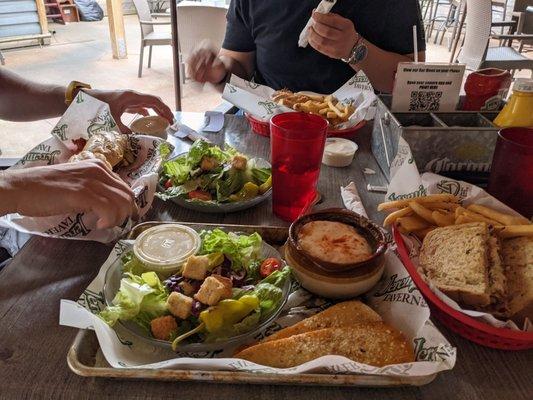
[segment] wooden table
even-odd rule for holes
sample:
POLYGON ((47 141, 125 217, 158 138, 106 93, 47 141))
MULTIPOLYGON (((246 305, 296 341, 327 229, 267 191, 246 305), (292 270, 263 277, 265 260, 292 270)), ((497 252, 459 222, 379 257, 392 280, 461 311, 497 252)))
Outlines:
MULTIPOLYGON (((60 299, 76 299, 94 277, 110 251, 110 245, 33 237, 10 264, 0 272, 0 399, 97 399, 106 398, 151 399, 155 398, 270 399, 339 399, 354 398, 377 399, 510 399, 515 400, 533 398, 533 352, 502 352, 475 345, 440 327, 452 344, 458 347, 457 363, 454 369, 443 373, 427 386, 389 389, 233 385, 178 382, 172 383, 82 378, 72 373, 66 365, 66 354, 77 330, 58 325, 60 299)), ((354 139, 360 146, 356 159, 350 168, 336 169, 324 167, 319 187, 325 201, 319 207, 342 206, 339 188, 352 180, 356 183, 370 216, 378 221, 382 218, 375 213, 375 205, 384 195, 366 192, 366 178, 371 184, 380 185, 386 183, 369 150, 370 127, 365 127, 354 139), (370 168, 376 171, 377 175, 363 175, 362 168, 370 168)), ((270 204, 266 203, 254 209, 231 215, 205 215, 191 212, 157 200, 146 219, 248 224, 287 225, 270 213, 270 204)), ((268 157, 270 140, 250 133, 247 124, 241 117, 227 116, 225 140, 247 154, 268 157)), ((223 141, 223 134, 207 134, 212 141, 223 141)), ((194 125, 191 115, 184 115, 194 125)))

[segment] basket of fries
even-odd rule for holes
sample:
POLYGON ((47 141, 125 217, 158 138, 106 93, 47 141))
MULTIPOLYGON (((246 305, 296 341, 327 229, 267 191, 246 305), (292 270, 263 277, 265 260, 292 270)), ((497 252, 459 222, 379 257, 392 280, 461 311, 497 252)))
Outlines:
MULTIPOLYGON (((508 350, 521 350, 533 348, 533 332, 516 329, 510 329, 504 320, 508 318, 517 321, 514 312, 501 311, 507 308, 506 302, 513 303, 513 297, 518 298, 525 295, 512 285, 514 271, 509 271, 520 266, 513 264, 508 264, 505 252, 508 241, 529 238, 533 235, 533 226, 529 220, 515 213, 510 214, 466 198, 462 204, 458 197, 450 194, 435 194, 379 204, 378 210, 391 212, 384 220, 384 225, 392 225, 394 238, 400 258, 415 284, 428 303, 432 313, 436 318, 454 332, 476 343, 492 348, 508 350), (500 303, 474 308, 464 302, 466 297, 458 300, 443 288, 427 272, 427 253, 422 261, 424 248, 431 246, 426 241, 436 229, 449 229, 457 238, 463 234, 465 229, 472 229, 476 223, 485 224, 498 242, 498 255, 506 276, 505 296, 500 303), (458 302, 454 304, 447 296, 458 302)), ((436 260, 438 249, 432 248, 428 253, 434 258, 440 273, 446 271, 446 260, 436 260)), ((466 269, 467 259, 457 260, 452 254, 449 258, 454 263, 461 263, 462 269, 466 269)), ((461 238, 458 243, 465 243, 469 255, 468 248, 476 250, 475 245, 461 238)), ((441 251, 447 251, 452 247, 443 240, 435 246, 443 246, 441 251)), ((520 257, 514 251, 510 257, 514 260, 520 257)), ((487 268, 495 268, 493 263, 487 262, 487 268)), ((493 270, 488 270, 490 276, 493 270)))
MULTIPOLYGON (((266 137, 270 137, 270 127, 268 122, 261 121, 249 114, 247 112, 245 115, 249 123, 253 132, 266 137)), ((366 125, 366 121, 364 120, 353 127, 344 129, 337 130, 330 128, 328 130, 328 136, 333 137, 340 137, 349 136, 353 134, 361 128, 366 125)))

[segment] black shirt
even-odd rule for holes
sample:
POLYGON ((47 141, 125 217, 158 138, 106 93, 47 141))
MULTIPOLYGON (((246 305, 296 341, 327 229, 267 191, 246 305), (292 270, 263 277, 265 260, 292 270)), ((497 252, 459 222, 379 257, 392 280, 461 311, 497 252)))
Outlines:
MULTIPOLYGON (((256 63, 255 81, 276 89, 287 88, 294 91, 307 90, 325 94, 334 92, 354 75, 355 71, 342 61, 333 59, 318 52, 309 45, 305 48, 298 47, 298 37, 320 0, 232 0, 227 15, 227 29, 223 45, 224 49, 241 52, 255 51, 256 63)), ((356 31, 368 41, 384 50, 402 54, 413 54, 412 26, 416 24, 419 33, 418 44, 419 51, 425 50, 425 41, 418 0, 338 0, 331 11, 353 21, 356 31)))

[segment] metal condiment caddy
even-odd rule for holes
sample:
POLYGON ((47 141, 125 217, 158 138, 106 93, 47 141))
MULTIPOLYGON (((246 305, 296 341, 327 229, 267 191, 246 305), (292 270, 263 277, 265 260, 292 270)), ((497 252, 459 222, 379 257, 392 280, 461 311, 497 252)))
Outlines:
POLYGON ((403 137, 410 146, 414 159, 420 172, 432 172, 455 179, 463 180, 478 184, 487 182, 499 128, 492 122, 499 112, 469 112, 465 111, 445 112, 392 112, 390 108, 392 97, 388 95, 380 95, 378 99, 377 110, 372 135, 372 151, 378 163, 386 176, 390 181, 390 166, 398 150, 399 137, 403 137))

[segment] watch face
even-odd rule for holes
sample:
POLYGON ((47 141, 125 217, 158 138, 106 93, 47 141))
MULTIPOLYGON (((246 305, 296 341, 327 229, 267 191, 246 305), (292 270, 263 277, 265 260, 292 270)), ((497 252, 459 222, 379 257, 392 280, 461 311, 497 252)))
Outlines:
POLYGON ((355 64, 360 62, 366 58, 367 53, 368 49, 364 43, 362 43, 354 49, 352 60, 351 64, 355 64))

